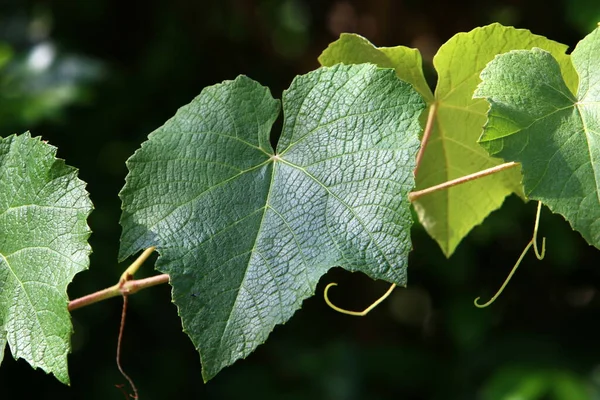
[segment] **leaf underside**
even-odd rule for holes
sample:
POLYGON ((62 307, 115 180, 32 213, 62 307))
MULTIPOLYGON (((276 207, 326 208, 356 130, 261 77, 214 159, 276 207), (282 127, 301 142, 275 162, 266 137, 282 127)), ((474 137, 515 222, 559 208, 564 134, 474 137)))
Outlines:
POLYGON ((313 295, 319 278, 333 265, 365 273, 374 278, 405 285, 411 218, 407 195, 414 185, 412 173, 419 144, 419 116, 425 104, 409 84, 397 80, 392 71, 363 65, 323 68, 296 78, 283 97, 284 123, 276 153, 270 145, 270 130, 279 113, 280 102, 272 98, 268 90, 245 76, 204 89, 200 95, 152 134, 128 162, 129 172, 121 197, 123 202, 121 259, 154 244, 160 253, 156 268, 169 274, 183 327, 201 354, 204 380, 212 378, 224 367, 249 354, 268 337, 275 325, 286 322, 306 298, 313 295))
MULTIPOLYGON (((502 161, 490 156, 477 143, 486 120, 487 103, 482 99, 473 99, 472 95, 480 80, 479 75, 485 66, 495 55, 514 49, 544 48, 550 51, 560 60, 563 71, 570 87, 576 87, 577 77, 565 52, 566 46, 533 34, 529 31, 494 24, 467 32, 457 34, 441 47, 434 58, 434 65, 438 74, 437 87, 433 96, 426 86, 419 51, 401 46, 390 48, 376 48, 361 36, 344 34, 324 51, 319 60, 324 66, 339 63, 371 62, 381 66, 395 68, 399 78, 408 81, 422 94, 429 106, 436 103, 437 110, 432 131, 416 176, 416 189, 420 190, 499 165, 502 161)), ((420 221, 431 237, 435 239, 446 256, 450 256, 464 237, 493 211, 501 206, 506 196, 513 192, 522 195, 521 176, 519 169, 515 168, 444 190, 432 193, 415 200, 414 205, 420 221)))
POLYGON ((481 143, 489 152, 505 159, 522 163, 525 193, 530 198, 541 201, 553 211, 564 216, 575 230, 579 231, 588 243, 600 249, 600 67, 600 30, 597 29, 578 44, 571 56, 574 68, 579 73, 579 86, 575 94, 561 74, 560 66, 550 53, 540 49, 512 52, 496 57, 482 73, 482 82, 474 95, 488 99, 491 105, 481 143))
POLYGON ((69 383, 67 364, 72 328, 70 315, 67 309, 68 300, 66 289, 75 274, 88 267, 90 248, 87 242, 90 232, 86 220, 92 208, 84 183, 77 178, 75 169, 65 165, 63 161, 55 158, 56 149, 27 134, 0 139, 0 243, 0 356, 3 352, 7 342, 14 358, 23 358, 33 366, 54 374, 63 383, 69 383))

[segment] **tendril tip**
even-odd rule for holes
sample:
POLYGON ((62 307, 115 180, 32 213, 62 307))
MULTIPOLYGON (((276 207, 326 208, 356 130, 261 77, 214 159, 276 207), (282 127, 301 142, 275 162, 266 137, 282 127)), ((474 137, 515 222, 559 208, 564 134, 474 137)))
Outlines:
POLYGON ((337 286, 337 283, 329 283, 324 290, 324 299, 327 305, 334 310, 343 314, 355 316, 365 316, 387 298, 392 292, 396 286, 396 284, 392 284, 386 293, 378 299, 363 311, 352 311, 344 309, 334 305, 328 298, 328 293, 329 289, 333 286, 337 286))

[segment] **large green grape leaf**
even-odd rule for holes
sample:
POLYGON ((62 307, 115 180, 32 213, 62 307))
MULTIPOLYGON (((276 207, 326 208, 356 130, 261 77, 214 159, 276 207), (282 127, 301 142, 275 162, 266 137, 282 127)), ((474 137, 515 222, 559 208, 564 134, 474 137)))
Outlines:
POLYGON ((72 331, 66 289, 75 274, 88 267, 90 248, 87 242, 90 232, 86 220, 92 208, 84 183, 77 178, 75 169, 65 165, 64 161, 55 158, 56 149, 27 133, 19 136, 10 136, 0 140, 0 355, 4 350, 7 341, 14 358, 23 358, 35 368, 39 367, 49 373, 53 373, 61 382, 68 383, 67 356, 70 350, 70 338, 72 331))
POLYGON ((482 73, 483 81, 474 95, 487 98, 491 106, 481 144, 493 154, 522 163, 524 188, 527 196, 533 199, 540 200, 552 210, 564 216, 575 230, 579 231, 590 244, 600 248, 600 29, 597 29, 578 44, 571 57, 574 66, 579 75, 579 87, 575 96, 563 78, 559 65, 549 52, 539 49, 512 52, 496 57, 482 73))
POLYGON ((149 246, 156 246, 160 254, 156 269, 168 273, 184 328, 201 354, 204 380, 208 380, 226 366, 246 356, 265 340, 275 325, 286 322, 306 298, 314 294, 317 281, 330 267, 339 266, 351 271, 361 271, 374 278, 405 285, 410 239, 411 216, 407 195, 414 185, 412 173, 418 148, 419 116, 425 105, 413 88, 395 77, 393 71, 366 65, 323 68, 296 78, 283 97, 284 122, 276 153, 270 145, 270 130, 279 113, 279 101, 272 98, 268 89, 244 76, 206 89, 155 132, 128 161, 129 174, 121 194, 123 203, 121 259, 149 246))
MULTIPOLYGON (((391 48, 376 48, 365 39, 356 35, 342 35, 340 39, 329 46, 318 59, 324 66, 341 63, 371 62, 381 66, 394 67, 399 77, 414 85, 423 95, 429 106, 437 105, 433 128, 416 176, 416 190, 424 189, 460 177, 499 165, 501 161, 488 155, 477 143, 486 120, 487 103, 482 99, 473 99, 472 95, 480 80, 479 75, 485 66, 496 55, 514 49, 544 48, 553 53, 559 60, 569 87, 577 87, 577 76, 566 53, 566 46, 533 34, 529 31, 493 24, 467 32, 457 34, 441 47, 434 58, 434 65, 438 73, 438 79, 435 96, 428 94, 429 89, 425 88, 420 56, 414 56, 415 50, 400 46, 391 48)), ((435 239, 446 256, 450 256, 463 238, 491 212, 501 206, 506 196, 511 193, 522 194, 520 170, 515 168, 418 198, 413 203, 422 224, 429 234, 435 239)))

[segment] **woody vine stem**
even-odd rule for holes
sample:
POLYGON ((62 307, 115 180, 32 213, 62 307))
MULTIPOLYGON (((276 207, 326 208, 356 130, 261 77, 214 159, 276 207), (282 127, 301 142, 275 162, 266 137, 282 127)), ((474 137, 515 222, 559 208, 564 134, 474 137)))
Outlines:
MULTIPOLYGON (((156 248, 151 246, 143 252, 126 270, 121 276, 117 284, 110 287, 71 301, 68 305, 68 310, 72 311, 113 297, 124 296, 136 293, 140 290, 169 282, 169 274, 163 274, 136 280, 132 279, 135 273, 156 248)), ((412 202, 423 196, 481 178, 515 167, 520 164, 513 162, 503 164, 439 184, 422 190, 410 192, 407 199, 412 202)), ((415 177, 418 171, 433 128, 438 106, 437 103, 433 103, 429 109, 427 122, 424 131, 420 149, 416 157, 415 177)), ((329 288, 337 284, 333 283, 326 286, 324 294, 325 300, 329 306, 336 310, 350 315, 361 316, 365 315, 390 295, 395 287, 395 284, 379 299, 365 310, 360 312, 344 310, 332 304, 327 296, 329 288)))
POLYGON ((132 280, 134 274, 152 253, 156 247, 150 247, 143 252, 126 270, 121 276, 118 283, 110 287, 80 298, 70 301, 68 305, 68 310, 72 311, 79 308, 84 307, 109 298, 129 295, 146 288, 169 282, 169 274, 164 274, 137 280, 132 280))

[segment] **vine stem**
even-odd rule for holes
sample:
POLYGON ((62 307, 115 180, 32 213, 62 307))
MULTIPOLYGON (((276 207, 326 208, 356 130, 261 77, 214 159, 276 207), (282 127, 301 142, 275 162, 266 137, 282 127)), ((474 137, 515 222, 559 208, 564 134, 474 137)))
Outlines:
POLYGON ((161 284, 168 283, 169 281, 169 274, 162 274, 147 278, 136 280, 129 280, 122 284, 117 284, 110 287, 82 297, 69 301, 68 310, 71 311, 114 297, 120 296, 124 294, 133 294, 143 289, 161 284))
POLYGON ((414 176, 417 177, 418 170, 421 164, 424 152, 427 145, 433 129, 435 117, 436 117, 438 105, 434 101, 430 107, 426 124, 421 142, 421 145, 416 158, 416 164, 414 172, 414 176))
MULTIPOLYGON (((155 249, 155 247, 150 247, 143 252, 126 270, 121 276, 118 283, 110 287, 70 301, 67 310, 72 311, 116 296, 124 296, 135 293, 143 289, 161 284, 168 283, 170 278, 168 274, 164 274, 137 280, 131 279, 135 273, 155 249)), ((508 162, 497 166, 421 190, 409 193, 408 197, 409 201, 413 202, 420 197, 438 191, 512 168, 519 164, 515 162, 508 162)), ((417 156, 415 175, 421 163, 424 151, 430 136, 437 111, 437 105, 433 103, 430 109, 421 147, 417 156)), ((325 299, 328 305, 337 311, 352 315, 365 315, 390 295, 396 285, 391 286, 387 293, 362 312, 344 310, 333 305, 327 297, 328 288, 336 284, 329 284, 325 290, 325 299)), ((546 243, 542 243, 542 254, 539 254, 536 240, 533 244, 536 255, 539 259, 543 258, 546 243)), ((534 232, 534 238, 537 232, 537 223, 534 232)))
POLYGON ((155 247, 150 247, 143 252, 126 270, 121 276, 118 283, 110 287, 70 301, 68 305, 68 310, 71 311, 114 297, 121 296, 125 296, 136 293, 140 290, 150 287, 169 282, 169 274, 164 274, 158 275, 147 278, 136 280, 131 279, 135 273, 155 249, 155 247))
POLYGON ((410 192, 408 196, 409 201, 413 202, 417 199, 425 195, 471 181, 509 169, 519 165, 517 162, 510 162, 502 164, 481 171, 439 184, 419 191, 410 192))

